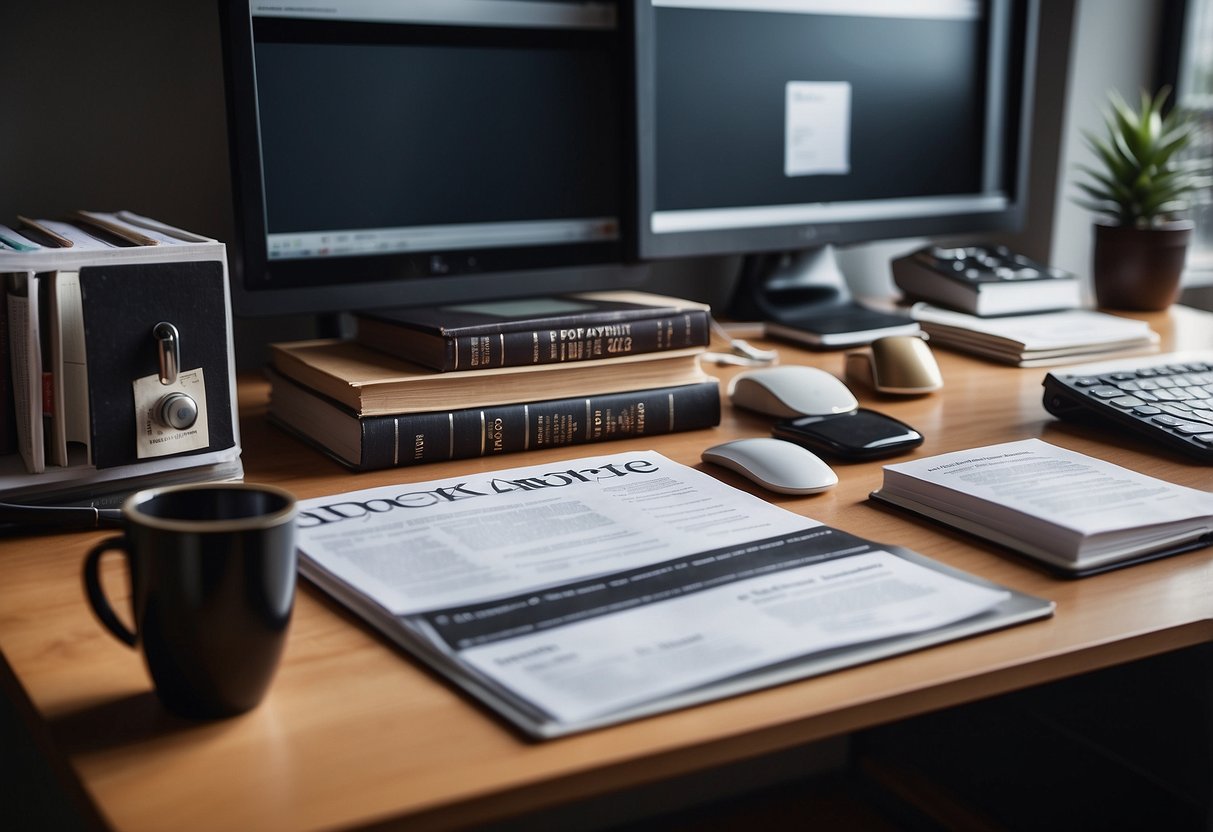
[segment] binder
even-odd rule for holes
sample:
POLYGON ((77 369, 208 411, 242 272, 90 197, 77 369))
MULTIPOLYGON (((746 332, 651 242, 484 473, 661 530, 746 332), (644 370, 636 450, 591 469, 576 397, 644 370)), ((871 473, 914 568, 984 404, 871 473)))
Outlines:
POLYGON ((17 452, 0 455, 0 501, 39 504, 67 503, 113 505, 134 489, 161 482, 242 477, 226 249, 221 242, 129 212, 80 212, 66 221, 20 218, 16 224, 0 226, 0 274, 5 294, 8 363, 4 368, 11 388, 17 452), (167 417, 164 401, 188 396, 197 415, 191 423, 167 417))

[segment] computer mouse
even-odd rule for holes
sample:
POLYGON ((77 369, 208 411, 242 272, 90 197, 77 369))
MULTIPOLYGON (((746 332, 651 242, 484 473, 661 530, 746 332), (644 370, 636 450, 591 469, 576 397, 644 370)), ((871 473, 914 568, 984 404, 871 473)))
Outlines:
POLYGON ((747 371, 735 376, 728 389, 731 402, 736 406, 783 418, 812 415, 823 415, 849 412, 859 406, 856 398, 841 380, 823 370, 813 367, 793 365, 783 365, 747 371))
POLYGON ((847 353, 845 367, 847 379, 870 387, 881 393, 908 395, 921 395, 940 389, 943 385, 942 375, 933 353, 924 339, 912 335, 885 336, 872 342, 869 348, 847 353))
POLYGON ((754 437, 734 440, 705 449, 700 456, 703 461, 720 465, 742 475, 762 487, 775 492, 798 495, 818 493, 834 486, 839 481, 836 473, 822 460, 806 448, 783 440, 766 437, 754 437))

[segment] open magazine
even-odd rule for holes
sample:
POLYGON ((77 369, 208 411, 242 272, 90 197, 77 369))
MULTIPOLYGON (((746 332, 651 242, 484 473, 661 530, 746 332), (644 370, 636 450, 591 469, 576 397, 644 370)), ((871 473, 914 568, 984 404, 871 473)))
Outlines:
POLYGON ((399 644, 536 738, 557 736, 801 678, 1052 614, 1052 604, 959 572, 908 550, 872 543, 775 506, 653 451, 614 454, 360 491, 301 501, 299 521, 301 572, 399 644))

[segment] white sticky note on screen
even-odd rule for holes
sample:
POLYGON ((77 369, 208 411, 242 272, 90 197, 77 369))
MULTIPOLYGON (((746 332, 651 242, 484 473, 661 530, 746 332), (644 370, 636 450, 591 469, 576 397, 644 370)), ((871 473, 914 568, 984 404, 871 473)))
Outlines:
POLYGON ((851 84, 846 82, 816 82, 795 81, 786 83, 785 128, 785 175, 789 177, 822 174, 845 174, 850 172, 849 154, 851 115, 851 84))

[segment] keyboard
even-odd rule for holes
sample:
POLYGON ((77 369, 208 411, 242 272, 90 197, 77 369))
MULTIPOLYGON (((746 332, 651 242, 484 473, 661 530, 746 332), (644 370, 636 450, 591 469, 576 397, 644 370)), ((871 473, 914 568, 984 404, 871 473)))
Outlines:
POLYGON ((1094 417, 1165 445, 1196 461, 1213 464, 1213 354, 1177 354, 1154 356, 1145 364, 1139 360, 1132 363, 1095 365, 1050 372, 1045 376, 1043 404, 1048 411, 1059 418, 1073 420, 1094 417))

